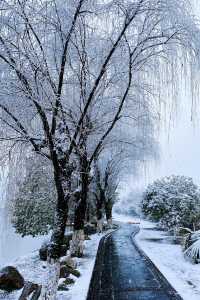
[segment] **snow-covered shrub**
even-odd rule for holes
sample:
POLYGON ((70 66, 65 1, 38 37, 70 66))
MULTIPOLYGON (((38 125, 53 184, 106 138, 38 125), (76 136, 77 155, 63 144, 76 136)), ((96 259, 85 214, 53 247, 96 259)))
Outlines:
POLYGON ((48 163, 40 159, 35 160, 29 160, 27 164, 27 173, 24 181, 20 187, 17 195, 13 202, 13 206, 12 211, 13 215, 12 219, 12 223, 17 232, 23 236, 30 235, 34 236, 42 234, 47 234, 53 225, 54 219, 54 213, 56 202, 56 195, 53 182, 53 178, 48 174, 51 174, 49 170, 50 167, 48 163))
POLYGON ((146 191, 144 194, 141 205, 142 205, 142 212, 152 220, 160 223, 160 225, 168 229, 175 229, 179 227, 185 227, 192 228, 198 226, 200 218, 200 196, 198 188, 193 182, 191 178, 183 176, 174 176, 167 177, 157 180, 152 184, 148 186, 146 191))

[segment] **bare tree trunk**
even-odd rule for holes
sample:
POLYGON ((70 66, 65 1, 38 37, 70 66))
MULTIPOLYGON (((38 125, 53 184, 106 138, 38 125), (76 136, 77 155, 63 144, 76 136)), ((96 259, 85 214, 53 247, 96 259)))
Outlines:
POLYGON ((66 182, 64 183, 60 175, 62 170, 56 169, 54 172, 54 176, 57 192, 57 203, 55 215, 54 227, 51 239, 51 243, 50 248, 48 254, 48 269, 46 283, 42 289, 42 293, 41 300, 56 300, 57 289, 60 272, 60 266, 59 259, 61 255, 62 246, 65 233, 66 226, 68 215, 68 204, 70 193, 65 191, 65 186, 69 186, 71 183, 71 178, 69 177, 66 178, 66 182))
POLYGON ((83 256, 84 240, 85 239, 84 232, 85 215, 86 209, 86 205, 85 196, 81 195, 77 208, 75 209, 74 224, 74 230, 72 239, 70 247, 70 251, 72 256, 81 257, 83 256))
POLYGON ((53 233, 51 239, 51 245, 48 257, 51 259, 58 259, 61 255, 61 250, 63 242, 66 226, 68 215, 68 209, 69 211, 68 205, 70 197, 71 187, 71 176, 73 172, 73 168, 70 165, 67 159, 60 159, 59 161, 56 151, 53 150, 51 153, 54 170, 54 178, 57 194, 57 202, 55 216, 53 233))
POLYGON ((80 198, 78 202, 78 204, 75 210, 74 223, 74 232, 73 237, 71 243, 70 251, 72 256, 82 257, 83 255, 84 245, 84 238, 85 240, 84 232, 84 228, 86 216, 87 206, 87 199, 89 183, 89 172, 88 167, 87 156, 85 155, 80 159, 81 171, 81 189, 80 198))
POLYGON ((111 200, 109 198, 106 202, 105 200, 105 210, 107 223, 109 227, 112 227, 112 211, 113 205, 111 200))
POLYGON ((103 212, 104 196, 102 189, 100 192, 100 197, 96 196, 96 208, 97 224, 97 230, 100 234, 103 230, 103 212))
POLYGON ((90 221, 90 204, 88 201, 86 211, 86 216, 85 219, 86 217, 86 222, 89 223, 90 221))
MULTIPOLYGON (((54 227, 53 233, 51 239, 51 247, 50 252, 49 254, 50 258, 55 259, 59 258, 61 254, 61 249, 63 242, 66 226, 68 215, 68 203, 70 196, 69 190, 65 195, 65 193, 61 179, 55 175, 55 179, 57 192, 57 203, 55 216, 54 227)), ((70 181, 72 179, 68 178, 67 177, 66 181, 70 181)))
MULTIPOLYGON (((52 235, 50 248, 48 254, 48 264, 47 268, 48 268, 46 283, 42 290, 42 294, 41 299, 48 300, 56 300, 57 289, 60 272, 60 266, 59 259, 61 255, 62 246, 65 233, 66 226, 68 215, 68 203, 70 195, 69 192, 65 194, 65 190, 63 186, 63 183, 59 176, 55 172, 55 180, 57 192, 57 203, 55 217, 53 234, 52 235)), ((68 177, 65 182, 69 181, 69 185, 71 179, 68 177)))

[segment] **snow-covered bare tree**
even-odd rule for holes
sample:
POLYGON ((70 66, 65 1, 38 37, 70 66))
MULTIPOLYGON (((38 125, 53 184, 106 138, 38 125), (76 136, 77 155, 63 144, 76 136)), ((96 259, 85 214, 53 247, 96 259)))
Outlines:
MULTIPOLYGON (((61 1, 57 0, 47 1, 2 0, 0 4, 0 58, 1 62, 0 73, 0 78, 1 140, 8 141, 13 145, 29 146, 37 153, 49 159, 52 163, 57 199, 52 246, 51 257, 58 258, 63 237, 69 209, 68 204, 73 192, 71 186, 72 177, 80 170, 77 161, 77 155, 90 167, 101 148, 118 122, 122 118, 124 109, 128 107, 131 99, 138 99, 138 105, 142 105, 141 91, 150 97, 146 86, 149 76, 156 76, 159 66, 167 59, 173 58, 182 48, 189 54, 194 55, 198 47, 199 32, 190 13, 187 0, 159 0, 111 1, 107 2, 79 0, 61 1), (87 158, 85 150, 85 132, 89 130, 87 141, 93 140, 92 147, 87 158)), ((86 200, 82 199, 81 204, 86 200)))

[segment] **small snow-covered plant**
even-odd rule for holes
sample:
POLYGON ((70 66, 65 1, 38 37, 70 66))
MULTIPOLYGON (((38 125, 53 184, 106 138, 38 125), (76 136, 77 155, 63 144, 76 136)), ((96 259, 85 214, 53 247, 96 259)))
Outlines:
POLYGON ((195 263, 200 263, 200 239, 197 239, 184 253, 185 257, 189 258, 191 260, 195 263))
POLYGON ((179 227, 177 231, 177 234, 182 237, 184 238, 183 241, 183 246, 184 250, 187 250, 193 243, 199 239, 200 239, 200 230, 196 231, 194 231, 189 228, 179 227))
POLYGON ((190 260, 195 263, 200 263, 200 230, 196 230, 198 231, 191 232, 187 234, 186 235, 185 248, 184 246, 185 251, 184 252, 184 256, 190 260))
POLYGON ((197 186, 193 183, 192 178, 187 177, 183 176, 172 176, 168 177, 165 177, 159 180, 157 180, 152 184, 148 186, 141 203, 143 213, 147 216, 154 221, 159 222, 162 227, 169 229, 176 230, 180 227, 184 227, 186 228, 193 229, 199 226, 200 214, 200 195, 197 186))
POLYGON ((186 239, 185 243, 185 247, 184 247, 186 251, 193 243, 194 243, 199 240, 200 240, 200 230, 196 231, 195 231, 185 235, 186 239))

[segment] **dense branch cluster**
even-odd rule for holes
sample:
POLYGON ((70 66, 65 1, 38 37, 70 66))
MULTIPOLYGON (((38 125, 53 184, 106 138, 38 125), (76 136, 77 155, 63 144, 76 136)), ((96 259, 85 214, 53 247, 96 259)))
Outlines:
MULTIPOLYGON (((52 238, 52 257, 58 257, 71 205, 74 202, 74 231, 82 230, 87 219, 89 203, 95 202, 98 212, 97 219, 101 220, 101 211, 104 206, 108 219, 111 219, 111 208, 115 199, 118 185, 123 172, 134 172, 139 163, 152 156, 155 152, 153 125, 157 112, 154 104, 156 87, 151 87, 152 79, 162 86, 159 68, 165 64, 170 65, 171 59, 182 53, 193 58, 198 52, 199 32, 186 0, 128 0, 124 1, 50 0, 0 0, 0 118, 1 124, 0 139, 12 155, 21 147, 25 148, 29 154, 32 150, 50 165, 51 176, 56 193, 56 200, 54 212, 54 228, 52 238)), ((29 187, 29 183, 25 184, 24 193, 29 187)))

